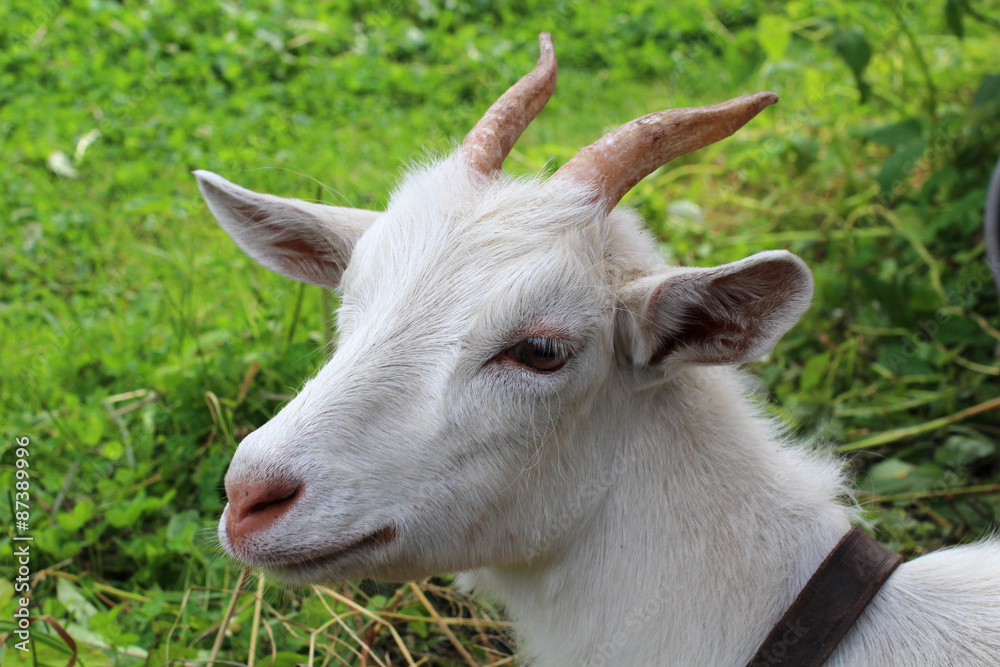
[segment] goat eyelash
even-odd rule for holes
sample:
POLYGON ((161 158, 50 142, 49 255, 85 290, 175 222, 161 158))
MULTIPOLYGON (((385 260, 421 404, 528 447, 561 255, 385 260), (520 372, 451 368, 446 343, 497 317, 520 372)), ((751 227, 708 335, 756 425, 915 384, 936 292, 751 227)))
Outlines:
POLYGON ((563 339, 547 336, 527 336, 506 348, 492 359, 499 362, 510 363, 536 374, 548 375, 559 371, 573 358, 575 351, 571 343, 563 339))

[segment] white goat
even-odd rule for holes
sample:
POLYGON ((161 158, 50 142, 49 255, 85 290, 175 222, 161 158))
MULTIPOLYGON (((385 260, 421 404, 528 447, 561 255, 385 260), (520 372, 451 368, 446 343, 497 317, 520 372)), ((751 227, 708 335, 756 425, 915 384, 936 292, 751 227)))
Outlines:
MULTIPOLYGON (((525 662, 541 666, 742 666, 855 518, 838 460, 785 440, 778 425, 760 414, 735 366, 765 354, 808 308, 812 278, 801 259, 777 250, 711 269, 666 267, 635 214, 614 206, 635 183, 672 157, 728 136, 777 98, 762 92, 712 107, 661 112, 631 122, 585 150, 548 179, 513 179, 501 173, 502 160, 554 89, 556 65, 550 40, 543 34, 540 65, 496 102, 454 155, 407 175, 383 214, 252 193, 208 172, 197 172, 199 187, 222 226, 251 257, 285 276, 342 291, 339 346, 327 364, 276 417, 242 441, 226 476, 228 504, 218 534, 229 554, 291 582, 328 582, 366 576, 400 581, 460 570, 464 584, 499 599, 515 621, 525 662)), ((828 665, 886 667, 1000 665, 1000 553, 996 540, 922 556, 897 570, 837 649, 828 665)))

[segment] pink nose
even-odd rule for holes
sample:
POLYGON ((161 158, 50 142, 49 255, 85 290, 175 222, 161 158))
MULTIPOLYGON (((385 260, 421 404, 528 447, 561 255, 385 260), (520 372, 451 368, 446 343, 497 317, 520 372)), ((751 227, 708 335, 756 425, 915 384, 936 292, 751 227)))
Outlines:
POLYGON ((301 485, 290 480, 278 480, 269 482, 257 483, 226 482, 226 489, 229 506, 227 514, 227 530, 229 539, 234 543, 241 541, 256 532, 266 529, 291 508, 300 495, 301 485))

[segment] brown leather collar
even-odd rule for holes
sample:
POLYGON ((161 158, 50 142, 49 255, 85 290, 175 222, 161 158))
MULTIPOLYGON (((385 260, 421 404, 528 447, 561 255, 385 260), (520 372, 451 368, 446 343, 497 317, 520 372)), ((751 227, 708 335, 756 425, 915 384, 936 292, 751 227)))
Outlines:
POLYGON ((904 559, 872 538, 855 526, 845 535, 812 576, 796 599, 759 648, 747 667, 781 666, 786 667, 820 667, 828 658, 892 573, 904 559))

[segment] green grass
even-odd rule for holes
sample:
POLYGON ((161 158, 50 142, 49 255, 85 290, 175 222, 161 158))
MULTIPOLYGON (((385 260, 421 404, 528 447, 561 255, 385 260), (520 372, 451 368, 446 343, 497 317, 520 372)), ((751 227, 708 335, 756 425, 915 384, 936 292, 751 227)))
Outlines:
MULTIPOLYGON (((802 437, 828 439, 851 451, 859 495, 881 540, 909 555, 981 536, 996 526, 1000 461, 998 297, 986 273, 980 228, 985 189, 1000 141, 1000 74, 995 63, 1000 2, 862 3, 813 0, 797 2, 636 2, 619 9, 568 0, 546 10, 521 2, 389 3, 211 3, 17 0, 0 7, 0 139, 5 160, 0 193, 0 484, 14 489, 16 436, 30 437, 33 613, 46 614, 75 637, 82 665, 161 664, 169 657, 207 660, 219 636, 218 658, 245 663, 252 644, 262 665, 275 643, 283 665, 308 661, 311 633, 344 613, 312 641, 314 664, 378 664, 378 655, 406 665, 388 620, 414 658, 428 664, 467 664, 426 605, 453 619, 496 617, 432 582, 415 589, 365 584, 338 589, 384 620, 376 622, 336 597, 251 584, 226 616, 239 573, 214 547, 214 524, 223 507, 222 476, 238 439, 267 420, 324 359, 330 303, 317 287, 300 287, 252 263, 216 226, 197 193, 190 170, 208 168, 254 190, 378 209, 410 160, 451 150, 494 98, 535 63, 537 32, 552 31, 561 66, 557 93, 506 162, 515 174, 555 168, 611 127, 656 109, 714 103, 751 90, 774 89, 783 98, 732 139, 679 160, 642 182, 625 202, 639 209, 676 263, 717 265, 767 248, 787 248, 806 259, 818 281, 814 307, 768 360, 754 365, 780 413, 802 437), (365 654, 353 634, 375 647, 365 654)), ((477 664, 494 664, 511 651, 502 623, 465 621, 450 626, 477 664)), ((33 626, 38 664, 66 664, 66 643, 42 621, 33 626)), ((0 634, 8 631, 15 605, 14 570, 6 559, 0 571, 0 634)), ((8 640, 1 652, 3 664, 34 664, 8 640)), ((4 554, 13 548, 10 529, 0 539, 4 554)))

